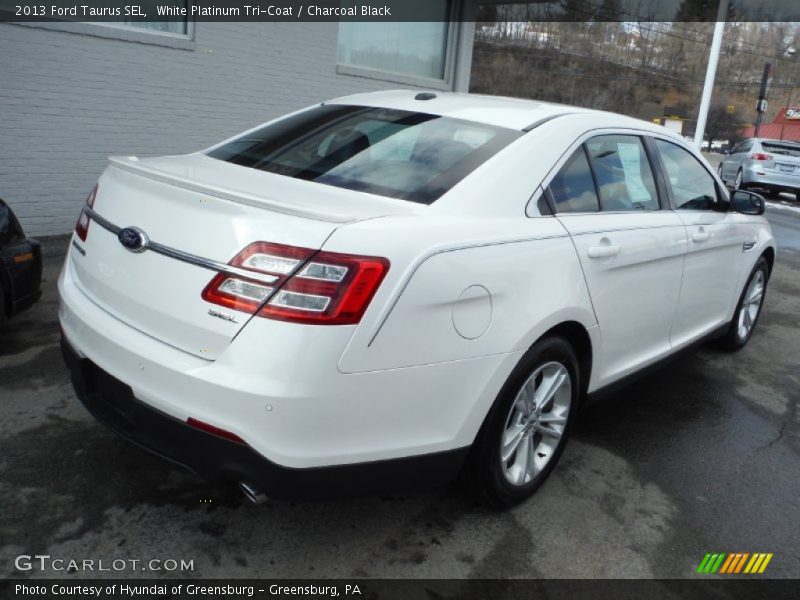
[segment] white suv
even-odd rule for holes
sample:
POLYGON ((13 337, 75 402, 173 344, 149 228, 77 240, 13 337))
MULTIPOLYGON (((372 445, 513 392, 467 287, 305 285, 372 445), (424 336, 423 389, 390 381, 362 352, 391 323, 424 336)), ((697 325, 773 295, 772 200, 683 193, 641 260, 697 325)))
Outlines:
POLYGON ((558 460, 580 400, 698 341, 721 335, 724 346, 736 350, 749 339, 759 314, 776 250, 760 196, 739 190, 730 199, 722 183, 697 152, 664 128, 618 115, 532 101, 468 95, 399 91, 350 96, 298 111, 195 154, 157 158, 113 158, 84 205, 59 282, 64 351, 79 397, 96 417, 129 440, 208 477, 238 481, 248 496, 319 497, 434 484, 468 471, 480 492, 495 505, 508 506, 531 495, 558 460))

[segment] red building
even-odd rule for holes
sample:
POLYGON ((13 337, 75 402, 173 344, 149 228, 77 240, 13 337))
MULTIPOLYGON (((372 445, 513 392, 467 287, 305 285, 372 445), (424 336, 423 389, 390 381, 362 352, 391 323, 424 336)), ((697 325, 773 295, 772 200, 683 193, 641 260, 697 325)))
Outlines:
MULTIPOLYGON (((762 124, 760 128, 759 137, 764 138, 800 142, 800 107, 795 106, 791 107, 783 107, 779 112, 773 122, 762 124)), ((754 125, 746 128, 742 131, 742 135, 746 138, 755 137, 754 130, 754 125)))

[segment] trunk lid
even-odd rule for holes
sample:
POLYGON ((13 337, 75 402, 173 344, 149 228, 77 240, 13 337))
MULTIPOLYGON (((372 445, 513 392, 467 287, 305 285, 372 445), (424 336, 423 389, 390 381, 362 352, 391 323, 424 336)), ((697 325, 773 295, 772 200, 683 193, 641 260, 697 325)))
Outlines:
MULTIPOLYGON (((103 220, 119 228, 136 227, 145 233, 151 242, 205 259, 226 264, 251 242, 264 241, 319 250, 335 228, 367 218, 412 212, 416 207, 408 203, 294 179, 241 167, 197 154, 153 159, 115 158, 99 180, 94 210, 103 220)), ((203 290, 216 274, 213 270, 151 251, 135 253, 122 246, 115 234, 93 220, 84 243, 76 236, 68 258, 78 287, 99 306, 131 326, 174 347, 210 360, 216 359, 249 319, 251 315, 212 304, 200 298, 203 290)))
POLYGON ((800 176, 800 144, 778 141, 762 141, 761 145, 763 152, 773 157, 772 161, 766 161, 763 166, 765 170, 774 171, 779 174, 788 175, 796 175, 800 176))

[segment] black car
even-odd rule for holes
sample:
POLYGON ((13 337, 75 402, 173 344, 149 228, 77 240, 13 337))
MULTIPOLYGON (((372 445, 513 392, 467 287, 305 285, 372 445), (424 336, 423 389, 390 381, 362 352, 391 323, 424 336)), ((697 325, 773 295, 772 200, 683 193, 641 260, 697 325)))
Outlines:
POLYGON ((26 237, 16 217, 9 206, 0 199, 0 329, 8 318, 29 307, 37 301, 41 295, 42 258, 40 245, 38 241, 26 237))

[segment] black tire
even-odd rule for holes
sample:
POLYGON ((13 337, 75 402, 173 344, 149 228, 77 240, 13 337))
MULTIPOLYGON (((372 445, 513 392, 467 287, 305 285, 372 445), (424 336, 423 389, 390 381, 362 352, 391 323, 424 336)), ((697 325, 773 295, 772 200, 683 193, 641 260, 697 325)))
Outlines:
POLYGON ((724 350, 732 352, 740 350, 749 340, 758 322, 764 304, 770 272, 767 260, 762 255, 756 263, 742 291, 732 319, 725 333, 717 341, 717 346, 724 350), (755 317, 751 319, 751 324, 743 335, 740 319, 743 315, 743 306, 752 282, 757 278, 760 272, 763 279, 763 289, 755 317))
POLYGON ((526 500, 540 487, 552 470, 562 453, 578 408, 582 388, 578 360, 571 344, 562 337, 554 336, 542 339, 529 349, 514 369, 498 395, 483 424, 472 450, 469 467, 469 479, 474 491, 481 500, 497 508, 506 508, 526 500), (535 436, 543 435, 531 430, 531 452, 545 460, 544 450, 550 453, 546 463, 527 483, 511 484, 504 474, 500 453, 502 439, 507 423, 512 417, 511 411, 522 387, 539 368, 555 364, 565 367, 570 379, 570 393, 562 392, 561 399, 569 397, 569 405, 563 431, 554 448, 545 449, 536 445, 535 436))

